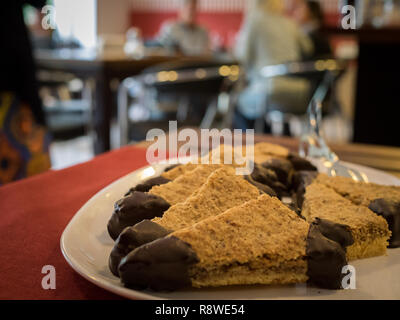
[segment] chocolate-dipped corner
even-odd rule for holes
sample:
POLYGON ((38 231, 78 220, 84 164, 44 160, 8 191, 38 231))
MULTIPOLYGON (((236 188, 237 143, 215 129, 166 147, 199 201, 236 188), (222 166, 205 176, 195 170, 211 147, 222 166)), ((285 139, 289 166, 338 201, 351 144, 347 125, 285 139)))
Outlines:
POLYGON ((382 199, 376 199, 372 201, 369 205, 369 209, 375 213, 383 217, 387 221, 389 229, 392 233, 389 241, 389 248, 395 248, 400 247, 400 200, 399 202, 380 198, 382 199))
POLYGON ((342 268, 347 265, 346 252, 346 247, 355 242, 348 227, 344 225, 334 223, 328 220, 316 218, 310 225, 310 227, 306 242, 306 253, 308 261, 308 265, 307 274, 309 278, 309 282, 320 287, 328 289, 342 289, 342 280, 345 275, 342 272, 342 268))
POLYGON ((129 196, 130 195, 136 191, 141 192, 147 192, 151 190, 154 186, 157 186, 165 184, 171 181, 172 180, 167 179, 162 176, 157 176, 159 177, 151 178, 149 179, 140 184, 137 185, 129 190, 125 195, 125 196, 129 196))
POLYGON ((294 170, 292 163, 289 160, 285 159, 277 158, 273 158, 261 163, 262 167, 269 169, 275 172, 279 181, 280 182, 285 186, 288 188, 291 184, 292 175, 294 170))
POLYGON ((354 244, 354 240, 351 231, 350 227, 348 225, 336 223, 326 219, 322 219, 317 217, 314 221, 314 225, 317 225, 322 235, 331 240, 336 242, 340 244, 342 248, 346 251, 346 247, 350 246, 350 245, 354 244))
POLYGON ((153 241, 160 238, 164 237, 170 233, 170 231, 153 222, 149 220, 143 220, 143 221, 131 227, 128 227, 124 229, 117 239, 109 257, 109 266, 110 270, 114 275, 119 277, 118 268, 120 262, 127 254, 140 246, 153 241))
POLYGON ((146 219, 152 219, 156 217, 161 217, 165 211, 169 209, 170 204, 161 197, 147 193, 135 191, 131 195, 127 196, 116 202, 113 213, 108 223, 107 227, 109 234, 113 240, 117 239, 121 232, 127 227, 132 226, 146 219))
POLYGON ((317 169, 311 162, 304 158, 299 156, 298 154, 292 153, 291 153, 288 158, 288 159, 291 163, 295 171, 317 171, 317 169))
POLYGON ((258 164, 255 163, 253 171, 250 176, 247 177, 247 180, 260 189, 262 189, 259 184, 267 186, 266 190, 262 190, 263 192, 268 194, 272 196, 276 196, 280 198, 285 195, 286 195, 288 191, 286 186, 285 186, 280 182, 278 180, 277 174, 272 170, 265 168, 258 164), (271 192, 271 188, 272 190, 274 192, 271 192))
POLYGON ((181 166, 183 164, 177 163, 179 164, 173 164, 167 167, 164 171, 164 172, 168 172, 177 167, 181 166))
MULTIPOLYGON (((139 184, 129 190, 125 195, 126 196, 130 195, 131 194, 136 191, 142 192, 146 192, 151 191, 152 187, 162 185, 171 182, 171 180, 166 178, 161 175, 156 177, 147 180, 142 183, 139 184)), ((181 165, 179 164, 175 164, 168 167, 163 171, 167 172, 181 165)))
POLYGON ((121 280, 125 286, 133 288, 147 288, 159 291, 172 290, 180 289, 191 285, 191 280, 189 274, 189 267, 199 261, 195 252, 190 245, 175 237, 168 236, 139 247, 122 259, 118 269, 121 280))
POLYGON ((244 176, 245 180, 247 181, 254 186, 257 187, 261 194, 264 193, 269 195, 273 197, 278 197, 278 195, 272 188, 265 184, 256 181, 251 177, 253 176, 247 175, 249 176, 244 176))

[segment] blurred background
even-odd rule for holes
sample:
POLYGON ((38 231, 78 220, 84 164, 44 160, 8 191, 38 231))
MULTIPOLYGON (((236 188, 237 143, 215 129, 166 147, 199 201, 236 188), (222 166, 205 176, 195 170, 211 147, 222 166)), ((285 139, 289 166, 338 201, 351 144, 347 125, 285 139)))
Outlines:
POLYGON ((312 100, 322 102, 322 129, 327 142, 344 143, 348 142, 400 146, 397 124, 400 60, 400 0, 394 0, 196 0, 3 0, 0 22, 0 185, 47 170, 64 168, 90 159, 96 155, 128 144, 145 140, 147 131, 156 127, 168 131, 169 120, 178 120, 178 127, 255 129, 256 133, 282 136, 301 137, 306 126, 308 106, 312 100))

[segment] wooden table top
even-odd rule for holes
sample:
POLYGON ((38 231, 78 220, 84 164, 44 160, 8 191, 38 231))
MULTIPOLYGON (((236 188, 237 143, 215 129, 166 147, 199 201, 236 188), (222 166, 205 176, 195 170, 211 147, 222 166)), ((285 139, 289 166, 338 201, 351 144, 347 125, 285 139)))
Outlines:
MULTIPOLYGON (((400 178, 400 148, 382 146, 359 144, 329 144, 332 150, 338 155, 341 160, 370 167, 381 170, 400 178)), ((292 151, 298 152, 299 142, 297 139, 285 137, 275 137, 268 135, 255 135, 255 143, 262 142, 268 142, 278 144, 288 148, 292 151)), ((148 142, 144 141, 137 144, 137 146, 146 147, 152 144, 154 142, 148 142)))
POLYGON ((135 58, 127 56, 123 51, 113 51, 107 50, 101 53, 90 49, 36 49, 34 53, 35 60, 39 67, 46 68, 64 69, 82 67, 90 68, 102 66, 118 67, 121 68, 132 66, 146 66, 174 61, 193 61, 197 62, 200 60, 208 61, 212 60, 221 61, 221 63, 234 63, 233 58, 229 56, 220 55, 190 56, 183 56, 169 53, 164 50, 153 48, 146 48, 145 55, 140 58, 135 58))
POLYGON ((117 75, 121 73, 121 76, 116 78, 122 78, 134 75, 138 73, 144 69, 154 65, 171 61, 177 60, 178 56, 150 54, 138 59, 130 58, 125 55, 119 54, 97 54, 91 51, 84 51, 76 49, 58 49, 56 50, 35 50, 35 60, 39 69, 54 70, 73 73, 79 76, 94 75, 92 74, 107 69, 107 72, 114 71, 117 75))

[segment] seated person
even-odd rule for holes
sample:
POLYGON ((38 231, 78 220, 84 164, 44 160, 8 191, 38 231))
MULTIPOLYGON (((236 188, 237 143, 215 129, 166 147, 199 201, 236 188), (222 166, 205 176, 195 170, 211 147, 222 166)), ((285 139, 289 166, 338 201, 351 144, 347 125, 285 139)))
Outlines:
POLYGON ((314 0, 302 0, 297 2, 298 4, 293 11, 293 17, 301 27, 308 35, 312 41, 314 46, 314 51, 312 55, 304 58, 308 59, 312 59, 327 58, 332 56, 332 50, 329 41, 326 36, 323 35, 320 30, 324 22, 324 18, 320 3, 314 0))
POLYGON ((235 127, 241 129, 253 126, 255 120, 263 116, 268 110, 275 109, 285 112, 301 113, 306 111, 309 93, 309 84, 306 79, 281 76, 267 79, 260 76, 260 71, 264 66, 273 65, 297 61, 301 61, 303 56, 311 53, 313 49, 311 40, 302 32, 294 22, 284 16, 284 2, 280 0, 258 0, 256 5, 250 12, 242 28, 236 48, 236 56, 247 70, 249 84, 239 97, 237 114, 235 118, 235 127))
POLYGON ((208 31, 204 28, 196 23, 197 5, 197 0, 180 0, 184 2, 179 13, 179 17, 177 21, 167 22, 163 25, 157 38, 158 42, 165 47, 173 50, 177 53, 189 56, 193 56, 206 55, 210 53, 208 31))

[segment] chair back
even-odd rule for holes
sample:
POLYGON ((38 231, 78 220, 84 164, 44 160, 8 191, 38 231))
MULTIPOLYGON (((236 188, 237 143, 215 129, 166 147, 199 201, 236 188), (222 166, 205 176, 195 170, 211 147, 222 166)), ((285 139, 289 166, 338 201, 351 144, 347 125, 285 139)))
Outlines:
POLYGON ((223 71, 225 66, 228 67, 228 65, 222 61, 213 59, 182 59, 182 60, 159 64, 144 70, 140 75, 143 79, 146 86, 150 86, 160 94, 172 94, 191 95, 196 94, 209 95, 218 94, 226 76, 223 71))

